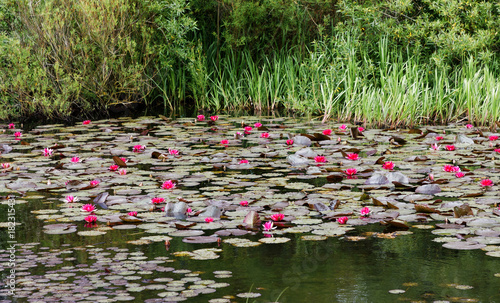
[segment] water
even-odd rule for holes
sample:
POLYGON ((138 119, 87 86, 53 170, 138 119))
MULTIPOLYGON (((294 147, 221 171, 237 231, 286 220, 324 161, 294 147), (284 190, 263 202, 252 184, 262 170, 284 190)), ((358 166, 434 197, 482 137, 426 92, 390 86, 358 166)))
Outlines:
MULTIPOLYGON (((9 234, 7 228, 0 228, 1 298, 5 302, 61 302, 178 302, 348 302, 500 302, 500 261, 481 250, 454 250, 443 248, 442 243, 433 241, 437 236, 413 221, 408 233, 397 233, 378 223, 358 226, 341 236, 319 241, 307 241, 301 238, 312 233, 287 233, 285 229, 273 232, 275 238, 290 238, 289 242, 278 244, 264 244, 253 247, 236 247, 223 241, 237 237, 222 237, 222 243, 192 244, 184 243, 181 237, 171 237, 168 247, 163 239, 142 245, 128 243, 146 236, 167 237, 169 225, 165 224, 156 232, 133 226, 129 229, 109 228, 104 221, 92 228, 85 228, 82 215, 72 214, 68 204, 61 202, 63 197, 70 192, 64 188, 50 192, 38 191, 18 192, 5 189, 3 185, 24 177, 40 185, 49 179, 56 184, 68 179, 103 179, 99 188, 76 191, 87 204, 99 192, 108 191, 112 196, 117 186, 138 189, 140 194, 124 194, 129 203, 108 211, 98 210, 96 216, 138 210, 145 219, 153 215, 139 198, 161 195, 172 201, 184 196, 196 210, 201 210, 202 201, 218 196, 233 204, 244 199, 254 202, 262 218, 272 213, 271 208, 276 202, 287 201, 291 204, 282 211, 288 215, 301 210, 306 218, 320 218, 319 214, 308 210, 308 206, 296 206, 294 198, 274 198, 280 193, 302 192, 305 198, 341 199, 343 211, 356 211, 363 202, 349 198, 361 195, 357 184, 346 191, 324 189, 327 173, 315 179, 298 179, 293 176, 305 173, 297 168, 287 170, 285 156, 262 160, 257 156, 246 158, 256 165, 254 169, 231 170, 214 169, 211 164, 191 174, 205 173, 208 177, 195 186, 183 187, 181 175, 178 192, 166 192, 159 189, 161 173, 173 173, 172 169, 157 173, 149 168, 169 164, 126 150, 141 140, 160 150, 179 146, 184 155, 181 161, 170 159, 173 168, 188 169, 197 162, 189 153, 203 148, 190 148, 189 135, 203 133, 203 129, 176 126, 168 131, 184 131, 177 141, 155 140, 155 131, 133 143, 112 140, 102 143, 96 152, 102 159, 84 164, 86 168, 66 171, 49 170, 58 163, 35 155, 44 144, 44 134, 35 134, 25 140, 34 146, 31 150, 16 150, 20 155, 0 160, 15 163, 21 170, 3 172, 0 196, 5 197, 0 206, 0 223, 9 221, 7 195, 16 197, 15 219, 23 224, 16 227, 15 239, 16 287, 14 296, 8 295, 9 259, 9 234), (112 161, 108 150, 125 149, 124 155, 133 160, 127 180, 106 170, 112 161), (74 232, 63 234, 46 234, 43 227, 52 224, 75 224, 77 232, 102 230, 106 234, 94 236, 82 236, 74 232), (302 190, 267 184, 262 176, 276 171, 286 184, 303 183, 312 187, 302 190), (178 253, 214 248, 218 259, 196 260, 178 253), (247 186, 232 188, 239 175, 260 175, 258 179, 247 178, 245 182, 263 181, 247 186), (273 161, 279 169, 268 169, 269 161, 273 161), (254 298, 245 298, 245 293, 261 294, 254 298), (197 193, 197 188, 215 188, 197 193), (255 185, 263 188, 253 192, 255 185), (54 214, 42 212, 53 209, 54 214), (271 195, 269 189, 277 190, 271 195)), ((236 159, 240 157, 238 149, 262 145, 257 137, 223 149, 215 144, 225 133, 210 133, 205 139, 211 147, 201 157, 222 151, 236 159)), ((79 141, 73 142, 65 136, 54 141, 62 141, 69 149, 64 154, 93 154, 79 141)), ((225 227, 211 229, 205 222, 198 223, 197 230, 203 230, 207 236, 220 229, 236 227, 234 223, 242 224, 242 217, 237 219, 223 218, 225 227)), ((256 233, 238 237, 256 242, 265 237, 258 226, 256 233)), ((294 151, 273 141, 265 147, 290 153, 294 151)), ((93 136, 84 129, 68 130, 76 136, 87 136, 90 144, 93 136)), ((397 162, 399 171, 410 175, 413 168, 403 167, 405 163, 397 162)), ((237 120, 229 124, 227 134, 238 129, 237 120)), ((166 131, 148 119, 147 129, 157 127, 159 132, 166 131)), ((101 127, 120 126, 123 121, 109 124, 102 122, 101 127)), ((330 158, 328 165, 336 165, 334 156, 324 149, 330 158)), ((457 197, 434 197, 448 201, 458 201, 457 197)), ((380 194, 406 194, 393 189, 380 194)), ((401 150, 400 154, 409 155, 417 149, 401 150)), ((433 225, 442 221, 429 219, 424 225, 433 225)), ((374 212, 384 213, 385 209, 370 206, 374 212)), ((128 133, 137 127, 137 123, 122 131, 128 133)), ((481 204, 485 212, 490 210, 488 204, 481 204)), ((495 197, 493 193, 485 191, 485 197, 495 197)), ((352 223, 360 216, 351 214, 352 223)), ((469 200, 474 210, 480 207, 469 200)), ((294 130, 308 132, 302 126, 294 130)), ((407 209, 400 209, 402 213, 413 213, 407 209)), ((358 148, 368 143, 360 140, 358 148)), ((64 132, 64 128, 57 127, 57 132, 64 132)), ((360 162, 359 166, 374 167, 360 162)), ((318 224, 310 224, 312 230, 318 224)))

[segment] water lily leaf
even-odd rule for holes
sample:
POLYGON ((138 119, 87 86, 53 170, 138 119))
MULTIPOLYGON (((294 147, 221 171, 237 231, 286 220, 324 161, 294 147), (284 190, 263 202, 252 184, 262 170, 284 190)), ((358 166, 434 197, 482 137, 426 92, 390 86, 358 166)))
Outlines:
POLYGON ((468 203, 465 203, 460 206, 456 206, 453 208, 454 216, 455 218, 459 218, 463 216, 472 216, 473 214, 473 212, 471 208, 468 203))
POLYGON ((183 242, 188 243, 197 243, 195 244, 204 243, 214 243, 220 241, 220 239, 219 237, 211 236, 196 236, 194 237, 186 237, 182 239, 183 242))
POLYGON ((417 212, 428 213, 441 213, 440 211, 429 206, 424 204, 415 204, 414 207, 417 212))
POLYGON ((267 244, 278 244, 285 243, 290 241, 290 239, 285 237, 271 237, 267 238, 262 238, 258 240, 259 242, 267 244))
POLYGON ((441 188, 436 184, 428 184, 420 186, 415 190, 416 193, 428 195, 433 195, 437 193, 441 192, 441 188))
POLYGON ((117 156, 113 156, 112 158, 116 165, 120 166, 121 167, 127 167, 127 165, 121 158, 117 156))
POLYGON ((475 242, 463 241, 459 241, 461 242, 448 242, 443 244, 443 247, 450 249, 463 250, 467 250, 480 249, 486 247, 486 245, 475 242))
POLYGON ((390 220, 385 222, 392 226, 400 229, 405 230, 409 229, 409 226, 404 221, 400 220, 390 220))

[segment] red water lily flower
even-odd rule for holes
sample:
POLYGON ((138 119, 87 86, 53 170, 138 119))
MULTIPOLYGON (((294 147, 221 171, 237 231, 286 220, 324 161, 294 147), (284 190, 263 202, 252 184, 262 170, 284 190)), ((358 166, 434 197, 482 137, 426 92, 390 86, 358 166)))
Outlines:
POLYGON ((86 120, 82 122, 83 125, 87 125, 91 124, 91 120, 86 120))
POLYGON ((294 141, 293 139, 288 139, 286 142, 287 145, 293 145, 294 141))
POLYGON ((382 168, 388 170, 393 170, 395 166, 395 164, 391 161, 387 161, 383 164, 382 168))
POLYGON ((458 172, 454 175, 458 178, 461 178, 465 176, 465 173, 461 172, 458 172))
POLYGON ((314 159, 316 163, 322 163, 326 162, 326 160, 325 156, 316 156, 314 159))
POLYGON ((495 135, 491 135, 490 137, 489 135, 489 139, 490 141, 494 141, 498 140, 499 136, 495 135))
POLYGON ((440 136, 436 136, 435 139, 438 141, 442 140, 444 137, 440 136))
POLYGON ((245 159, 241 159, 243 160, 240 160, 239 164, 248 164, 249 162, 249 161, 245 159))
POLYGON ((359 159, 359 155, 356 153, 350 153, 347 155, 347 159, 352 160, 357 160, 359 159))
POLYGON ((132 211, 127 214, 130 216, 136 217, 138 213, 137 211, 132 211))
POLYGON ((345 217, 341 217, 337 218, 337 222, 340 224, 346 224, 348 220, 348 217, 344 216, 345 217))
POLYGON ((443 171, 448 172, 460 172, 460 168, 457 166, 455 166, 447 164, 443 166, 443 171))
POLYGON ((164 202, 165 200, 164 198, 160 197, 155 197, 151 199, 152 204, 159 204, 164 202))
POLYGON ((80 162, 82 160, 77 156, 71 158, 71 162, 76 163, 80 162))
POLYGON ((161 187, 163 188, 161 189, 173 189, 177 186, 176 185, 172 180, 168 180, 164 182, 161 187))
POLYGON ((97 217, 94 215, 90 215, 84 218, 84 220, 88 223, 93 223, 97 221, 97 217))
POLYGON ((264 138, 269 138, 269 133, 265 132, 261 134, 261 137, 264 138))
POLYGON ((15 129, 15 124, 14 123, 10 123, 8 126, 8 129, 15 129))
POLYGON ((470 129, 474 126, 471 124, 466 124, 466 126, 464 126, 468 129, 470 129))
POLYGON ((197 121, 201 122, 205 120, 205 116, 203 115, 198 115, 197 117, 197 121))
POLYGON ((204 219, 206 223, 210 223, 214 221, 215 220, 211 217, 207 217, 204 219))
POLYGON ((349 168, 345 170, 344 173, 348 175, 348 176, 352 176, 356 174, 357 173, 357 169, 353 168, 349 168))
POLYGON ((133 148, 133 152, 138 152, 136 153, 144 151, 146 147, 145 145, 135 145, 133 148))
POLYGON ((209 118, 214 122, 218 120, 220 118, 216 115, 212 116, 209 118))
POLYGON ((258 122, 254 124, 254 127, 257 128, 263 127, 261 126, 263 125, 259 122, 258 122))
POLYGON ((370 212, 370 211, 369 207, 363 207, 360 211, 361 215, 364 216, 368 216, 370 212))
POLYGON ((453 145, 446 145, 445 148, 447 151, 454 151, 455 150, 455 146, 453 145))
POLYGON ((488 179, 484 179, 480 181, 480 185, 484 187, 494 186, 492 185, 494 185, 492 180, 488 179))
POLYGON ((325 129, 324 131, 323 129, 323 134, 328 136, 329 135, 333 132, 332 131, 331 129, 325 129))
POLYGON ((276 214, 271 215, 271 219, 274 221, 282 221, 284 218, 284 214, 280 213, 276 214))
POLYGON ((111 165, 109 168, 110 171, 117 171, 119 168, 119 166, 115 164, 116 165, 111 165))
POLYGON ((242 206, 248 206, 249 204, 249 202, 247 201, 241 201, 239 204, 242 206))
POLYGON ((342 131, 345 131, 347 127, 347 125, 343 124, 338 128, 342 131))
POLYGON ((220 141, 220 144, 223 145, 228 145, 229 143, 230 142, 226 139, 224 139, 220 141))
POLYGON ((92 204, 87 204, 83 205, 81 209, 83 210, 81 211, 92 212, 95 210, 95 206, 92 204))
POLYGON ((91 182, 90 180, 90 185, 91 187, 95 187, 99 185, 100 182, 97 180, 92 180, 91 182))
POLYGON ((358 131, 361 132, 363 132, 365 129, 362 127, 358 127, 358 131))
POLYGON ((172 155, 178 155, 179 153, 179 151, 175 149, 169 149, 169 154, 172 155))

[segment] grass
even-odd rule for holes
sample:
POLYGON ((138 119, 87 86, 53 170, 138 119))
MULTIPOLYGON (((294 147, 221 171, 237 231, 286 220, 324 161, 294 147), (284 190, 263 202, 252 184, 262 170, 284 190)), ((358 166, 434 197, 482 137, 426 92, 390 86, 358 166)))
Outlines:
POLYGON ((422 63, 417 54, 389 48, 387 39, 381 39, 376 59, 348 36, 339 36, 328 41, 315 43, 306 57, 300 56, 293 49, 275 53, 267 57, 254 58, 248 51, 237 52, 229 51, 222 55, 218 67, 214 56, 207 55, 205 81, 205 95, 197 97, 197 106, 214 111, 242 109, 265 110, 280 110, 303 114, 321 115, 323 122, 330 120, 355 121, 377 126, 408 126, 426 123, 445 123, 462 119, 478 124, 487 124, 491 121, 498 121, 500 117, 500 79, 488 66, 480 65, 472 57, 453 70, 422 63))

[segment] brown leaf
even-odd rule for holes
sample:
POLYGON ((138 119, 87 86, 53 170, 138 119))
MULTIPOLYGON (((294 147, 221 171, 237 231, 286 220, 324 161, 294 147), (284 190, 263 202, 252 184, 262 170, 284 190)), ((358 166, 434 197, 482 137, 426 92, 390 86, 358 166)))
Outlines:
POLYGON ((127 167, 126 163, 121 159, 117 156, 113 156, 113 160, 115 163, 117 165, 121 167, 127 167))
POLYGON ((414 207, 417 212, 428 213, 436 213, 440 214, 440 211, 431 207, 427 206, 429 205, 415 204, 414 207))
POLYGON ((473 215, 473 212, 468 203, 465 203, 460 206, 455 206, 453 210, 454 212, 454 216, 455 218, 459 218, 463 216, 472 215, 473 215))

